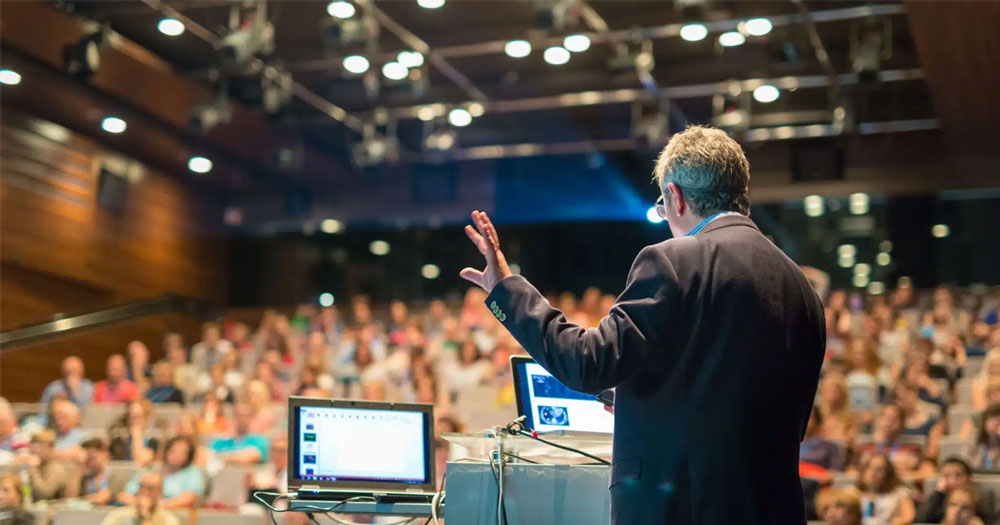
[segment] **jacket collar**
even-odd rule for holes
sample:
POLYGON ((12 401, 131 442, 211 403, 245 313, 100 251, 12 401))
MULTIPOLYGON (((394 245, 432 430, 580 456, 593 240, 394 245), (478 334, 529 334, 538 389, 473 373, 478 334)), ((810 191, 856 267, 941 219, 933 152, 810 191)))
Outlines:
POLYGON ((741 215, 726 215, 711 221, 699 232, 695 236, 711 232, 719 229, 736 226, 748 227, 758 231, 760 230, 749 217, 741 215))

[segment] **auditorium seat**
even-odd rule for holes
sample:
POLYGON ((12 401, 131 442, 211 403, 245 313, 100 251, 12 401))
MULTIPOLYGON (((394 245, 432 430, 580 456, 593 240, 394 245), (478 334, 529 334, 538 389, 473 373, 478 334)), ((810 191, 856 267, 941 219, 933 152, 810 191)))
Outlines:
POLYGON ((937 385, 940 392, 940 396, 942 400, 946 403, 953 403, 951 392, 950 394, 950 386, 948 380, 939 378, 940 379, 934 379, 935 384, 937 385))
POLYGON ((938 457, 938 463, 940 464, 949 457, 957 457, 968 460, 966 456, 967 451, 971 444, 969 440, 963 439, 957 436, 943 436, 941 442, 938 457))
POLYGON ((972 378, 965 378, 957 380, 956 384, 956 398, 955 403, 962 405, 972 405, 973 402, 972 397, 972 392, 971 388, 972 382, 972 378))
POLYGON ((971 405, 955 405, 949 408, 948 418, 949 426, 949 435, 956 436, 961 432, 962 427, 966 421, 970 420, 978 411, 971 405))
POLYGON ((210 505, 220 504, 230 507, 236 507, 247 502, 248 491, 247 486, 247 477, 252 476, 258 467, 225 466, 212 479, 205 502, 210 505))
POLYGON ((83 412, 81 423, 80 427, 89 428, 107 428, 125 413, 125 405, 121 404, 103 404, 91 403, 83 412))
POLYGON ((978 374, 982 367, 985 360, 985 357, 968 357, 966 360, 962 368, 963 377, 967 378, 971 378, 978 374))

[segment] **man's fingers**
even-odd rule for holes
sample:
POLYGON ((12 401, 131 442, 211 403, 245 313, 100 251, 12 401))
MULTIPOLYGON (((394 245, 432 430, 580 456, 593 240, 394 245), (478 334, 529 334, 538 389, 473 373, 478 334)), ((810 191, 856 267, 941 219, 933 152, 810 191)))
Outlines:
POLYGON ((484 274, 483 272, 470 267, 466 267, 460 271, 460 277, 471 282, 475 285, 486 288, 483 286, 484 282, 484 274))
POLYGON ((470 225, 465 225, 465 233, 474 244, 480 252, 481 254, 486 255, 488 246, 484 238, 470 225))

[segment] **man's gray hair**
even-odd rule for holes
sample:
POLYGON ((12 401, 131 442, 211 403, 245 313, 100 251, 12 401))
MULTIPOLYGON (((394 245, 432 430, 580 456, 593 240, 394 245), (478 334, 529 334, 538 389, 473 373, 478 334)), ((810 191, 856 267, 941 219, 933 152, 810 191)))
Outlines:
POLYGON ((749 215, 748 185, 749 181, 749 164, 740 145, 725 132, 719 129, 696 125, 672 136, 656 161, 654 176, 661 191, 665 191, 667 182, 678 186, 695 214, 704 217, 719 212, 731 211, 749 215))

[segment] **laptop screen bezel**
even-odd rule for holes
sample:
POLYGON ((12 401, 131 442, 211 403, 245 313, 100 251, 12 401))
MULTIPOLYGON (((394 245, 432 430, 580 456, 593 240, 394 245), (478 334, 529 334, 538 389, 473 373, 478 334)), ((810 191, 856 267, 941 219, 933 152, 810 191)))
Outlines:
POLYGON ((436 484, 435 462, 436 464, 433 406, 428 404, 378 402, 355 400, 309 398, 290 396, 288 404, 288 462, 287 470, 289 491, 305 488, 323 490, 355 491, 434 492, 436 484), (303 480, 300 473, 299 432, 300 421, 299 416, 301 408, 341 408, 371 410, 391 410, 422 413, 424 421, 424 456, 426 477, 422 483, 383 481, 339 480, 303 480))
MULTIPOLYGON (((525 365, 530 364, 538 364, 531 356, 515 355, 510 357, 510 363, 515 394, 515 399, 518 417, 525 416, 525 423, 530 428, 534 429, 535 423, 535 418, 531 410, 529 398, 531 394, 524 389, 523 384, 527 382, 526 371, 525 365), (527 402, 529 406, 524 406, 527 402)), ((567 430, 563 431, 549 431, 549 433, 557 433, 569 435, 602 436, 612 435, 614 432, 599 432, 579 430, 567 430)), ((601 403, 597 400, 595 395, 595 402, 601 403)))

